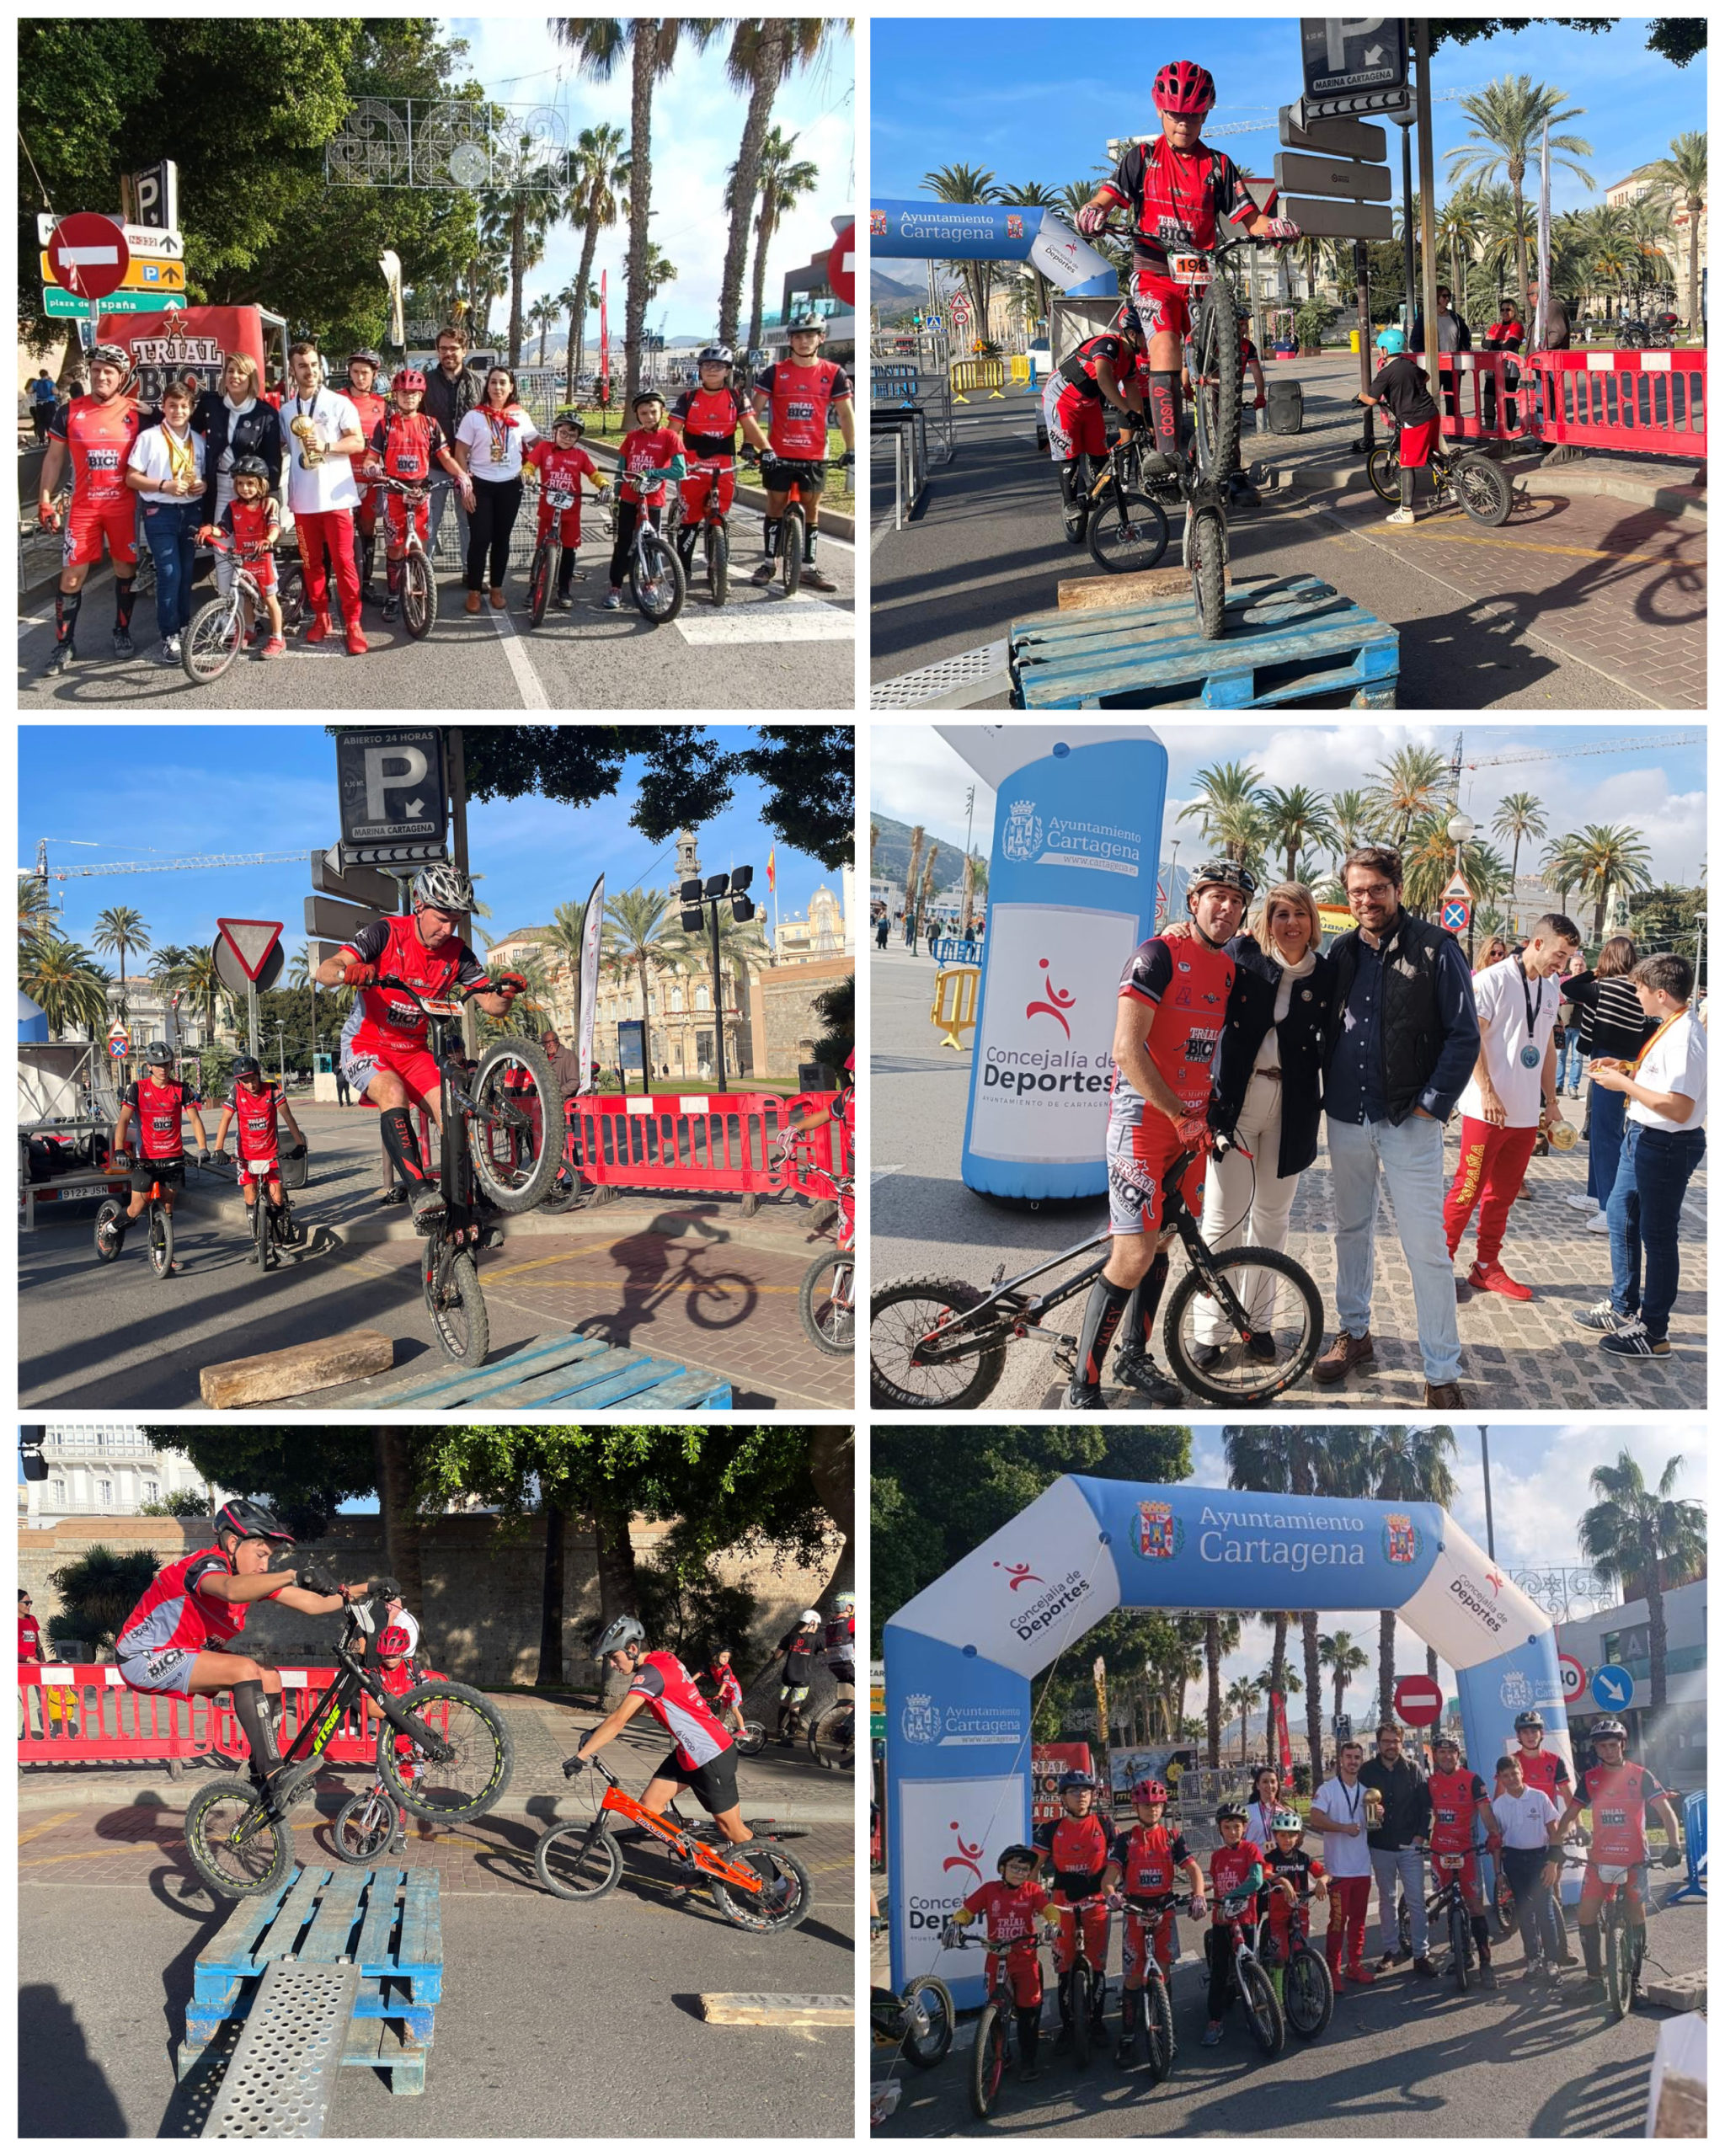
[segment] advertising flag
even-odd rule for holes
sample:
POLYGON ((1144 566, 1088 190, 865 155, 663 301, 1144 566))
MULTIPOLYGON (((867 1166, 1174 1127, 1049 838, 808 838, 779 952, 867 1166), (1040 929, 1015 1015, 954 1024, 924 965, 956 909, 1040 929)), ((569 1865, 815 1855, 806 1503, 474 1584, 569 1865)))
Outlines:
POLYGON ((591 1089, 601 938, 603 925, 605 878, 602 872, 596 880, 586 905, 584 922, 578 1044, 581 1091, 591 1089))
POLYGON ((1551 216, 1550 186, 1549 121, 1542 128, 1541 151, 1541 174, 1537 232, 1537 296, 1535 317, 1532 326, 1531 349, 1543 350, 1547 333, 1546 321, 1550 294, 1551 216))
POLYGON ((608 272, 601 272, 600 315, 600 379, 604 397, 608 400, 610 383, 609 333, 608 323, 608 272))

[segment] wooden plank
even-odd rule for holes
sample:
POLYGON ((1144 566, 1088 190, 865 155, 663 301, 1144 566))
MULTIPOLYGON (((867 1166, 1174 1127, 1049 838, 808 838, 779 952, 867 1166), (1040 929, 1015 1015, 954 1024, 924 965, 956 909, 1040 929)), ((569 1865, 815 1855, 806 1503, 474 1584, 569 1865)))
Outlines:
POLYGON ((400 1972, 415 1976, 415 1998, 419 1997, 419 1981, 441 1976, 444 1958, 437 1874, 422 1868, 406 1874, 398 1963, 400 1972))
POLYGON ((660 1385, 636 1397, 631 1405, 638 1409, 682 1409, 692 1407, 729 1408, 733 1405, 731 1384, 712 1373, 690 1372, 685 1377, 660 1385))
POLYGON ((393 1367, 393 1342, 381 1332, 364 1328, 319 1341, 204 1367, 200 1373, 200 1397, 206 1408, 236 1408, 275 1401, 303 1393, 354 1382, 393 1367))
POLYGON ((577 1364, 607 1351, 608 1343, 573 1333, 545 1337, 512 1355, 475 1370, 448 1365, 431 1377, 422 1376, 367 1396, 366 1405, 449 1406, 486 1400, 534 1374, 577 1364))
POLYGON ((760 1993, 702 1993, 699 1995, 702 2019, 718 2025, 750 2026, 852 2026, 855 2021, 855 2001, 844 1995, 813 1995, 807 1997, 760 1993))
POLYGON ((620 1365, 608 1371, 595 1371, 573 1384, 561 1379, 542 1396, 547 1401, 572 1401, 584 1408, 601 1407, 620 1403, 654 1385, 681 1376, 686 1365, 638 1351, 619 1350, 620 1365))
POLYGON ((1119 608, 1164 597, 1190 595, 1190 577, 1184 567, 1158 568, 1146 572, 1118 575, 1094 575, 1059 580, 1056 589, 1058 611, 1064 611, 1119 608))
POLYGON ((339 1874, 331 1874, 321 1894, 313 1922, 299 1951, 299 1959, 305 1963, 331 1964, 352 1959, 352 1943, 359 1908, 360 1897, 370 1875, 344 1865, 339 1874))
POLYGON ((366 1910, 354 1956, 367 1974, 391 1972, 397 1961, 389 1945, 396 1927, 397 1906, 405 1875, 400 1868, 373 1870, 368 1876, 366 1910))
POLYGON ((277 1900, 274 1914, 267 1922, 257 1925, 247 1956, 253 1971, 297 1952, 298 1938, 314 1908, 321 1883, 328 1874, 319 1867, 302 1868, 277 1900))

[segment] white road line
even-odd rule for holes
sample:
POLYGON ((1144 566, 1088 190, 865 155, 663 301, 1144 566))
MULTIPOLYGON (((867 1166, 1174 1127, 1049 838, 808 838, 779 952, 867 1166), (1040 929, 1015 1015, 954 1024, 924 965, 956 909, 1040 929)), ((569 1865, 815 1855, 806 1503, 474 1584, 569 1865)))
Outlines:
POLYGON ((549 710, 548 696, 534 671, 523 645, 506 613, 493 610, 489 614, 490 622, 501 641, 504 654, 515 681, 524 709, 549 710))
POLYGON ((688 644, 696 647, 768 643, 854 640, 857 626, 854 614, 841 608, 799 598, 793 602, 782 601, 680 614, 675 625, 688 644))

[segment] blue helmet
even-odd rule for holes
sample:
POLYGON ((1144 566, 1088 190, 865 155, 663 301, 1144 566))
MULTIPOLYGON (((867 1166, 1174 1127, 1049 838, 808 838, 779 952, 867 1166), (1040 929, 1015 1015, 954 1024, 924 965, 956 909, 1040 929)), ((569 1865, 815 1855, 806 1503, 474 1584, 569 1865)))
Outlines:
POLYGON ((1388 354, 1400 354, 1405 352, 1407 345, 1405 333, 1399 328, 1391 327, 1381 332, 1376 340, 1378 349, 1388 354))

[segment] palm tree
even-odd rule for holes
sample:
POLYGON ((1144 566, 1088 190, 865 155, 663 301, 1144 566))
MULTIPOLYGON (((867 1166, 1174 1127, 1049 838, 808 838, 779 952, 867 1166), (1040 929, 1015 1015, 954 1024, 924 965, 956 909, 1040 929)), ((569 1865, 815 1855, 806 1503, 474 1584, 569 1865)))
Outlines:
POLYGON ((1560 842, 1567 851, 1567 863, 1573 868, 1572 881, 1594 901, 1592 940, 1596 944, 1603 938, 1606 910, 1614 886, 1624 894, 1651 888, 1650 846, 1634 826, 1590 825, 1560 842))
MULTIPOLYGON (((1348 1680, 1368 1665, 1370 1657, 1347 1630, 1322 1636, 1318 1641, 1318 1658, 1330 1673, 1333 1689, 1333 1716, 1338 1719, 1343 1712, 1343 1703, 1348 1680)), ((1314 1783, 1318 1780, 1318 1768, 1315 1760, 1313 1768, 1314 1783)))
POLYGON ((1180 810, 1177 820, 1197 820, 1206 843, 1223 846, 1234 859, 1243 859, 1262 826, 1258 793, 1263 775, 1252 766, 1236 761, 1215 765, 1199 771, 1195 778, 1196 797, 1180 810))
POLYGON ((1688 294, 1685 318, 1692 329, 1699 320, 1699 226, 1706 200, 1706 139, 1705 132, 1686 131, 1672 140, 1669 156, 1654 163, 1647 176, 1653 181, 1655 193, 1674 210, 1680 206, 1688 231, 1688 294))
POLYGON ((1204 1654, 1208 1684, 1205 1723, 1208 1764, 1213 1768, 1219 1766, 1222 1723, 1222 1697, 1220 1668, 1223 1657, 1238 1646, 1242 1629, 1241 1618, 1236 1614, 1204 1612, 1204 1654))
POLYGON ((542 369, 545 364, 545 349, 549 327, 558 319, 562 304, 561 301, 548 295, 541 295, 527 310, 527 321, 538 331, 539 344, 537 364, 542 369))
MULTIPOLYGON (((1457 848, 1449 835, 1447 808, 1418 819, 1406 835, 1401 850, 1403 868, 1403 900, 1411 913, 1429 917, 1436 909, 1443 889, 1455 869, 1457 848)), ((1461 872, 1477 897, 1493 896, 1508 884, 1508 865, 1484 840, 1476 836, 1460 849, 1461 872)))
POLYGON ((119 1008, 122 1019, 126 1014, 126 961, 128 955, 147 953, 148 947, 149 927, 136 908, 123 905, 115 905, 103 910, 97 917, 92 942, 96 951, 117 957, 120 968, 120 990, 119 1008))
POLYGON ((905 883, 905 910, 907 921, 914 917, 916 883, 925 840, 925 828, 919 825, 911 830, 909 859, 905 883))
POLYGON ((19 874, 18 880, 18 935, 20 944, 35 936, 52 931, 54 926, 54 909, 47 882, 34 875, 19 874))
POLYGON ((216 968, 212 953, 207 949, 195 949, 189 953, 175 984, 204 1013, 206 1037, 213 1041, 216 1030, 216 1013, 218 999, 226 999, 227 992, 216 968))
POLYGON ((1449 767, 1440 750, 1409 745, 1400 749, 1376 766, 1368 779, 1368 799, 1372 814, 1380 823, 1391 827, 1390 843, 1399 851, 1416 816, 1432 814, 1447 797, 1449 767))
POLYGON ((1638 1465, 1626 1448, 1613 1465, 1596 1468, 1589 1481, 1595 1502, 1583 1515, 1578 1532, 1582 1552, 1606 1581, 1619 1586, 1626 1597, 1634 1589, 1648 1603, 1648 1700, 1655 1715, 1665 1705, 1668 1649, 1664 1600, 1666 1588, 1701 1575, 1706 1566, 1706 1513, 1701 1503, 1674 1498, 1671 1493, 1684 1464, 1681 1455, 1669 1459, 1655 1489, 1649 1490, 1638 1465))
POLYGON ((1495 835, 1513 842, 1509 873, 1510 910, 1510 931, 1514 935, 1514 889, 1519 862, 1519 846, 1525 838, 1546 836, 1547 830, 1542 804, 1536 795, 1519 791, 1505 796, 1500 802, 1492 827, 1495 835))
POLYGON ((1251 1712, 1259 1703, 1263 1696, 1262 1686, 1258 1681, 1248 1678, 1237 1678, 1229 1685, 1226 1700, 1231 1712, 1237 1712, 1240 1717, 1242 1745, 1241 1763, 1242 1768, 1247 1764, 1249 1743, 1249 1719, 1251 1712))
POLYGON ((1330 798, 1328 814, 1332 832, 1330 842, 1338 858, 1367 842, 1375 819, 1365 790, 1355 788, 1338 792, 1330 798))
POLYGON ((107 1019, 109 978, 83 947, 58 933, 51 931, 32 937, 19 950, 19 985, 43 1011, 51 1034, 62 1034, 73 1027, 83 1027, 93 1038, 107 1019))
POLYGON ((569 307, 569 353, 566 367, 566 399, 573 400, 584 347, 585 312, 592 302, 592 267, 600 234, 617 221, 628 168, 623 155, 624 137, 621 130, 606 122, 580 131, 573 158, 573 181, 564 205, 564 214, 583 227, 582 252, 578 273, 558 302, 569 307))
POLYGON ((652 109, 654 85, 670 72, 683 40, 702 50, 719 30, 720 19, 586 18, 555 19, 553 29, 558 41, 578 55, 581 67, 599 80, 609 80, 628 51, 631 67, 631 127, 628 165, 630 223, 625 331, 625 406, 638 388, 648 299, 646 281, 651 189, 652 109))
MULTIPOLYGON (((1001 189, 999 199, 1003 205, 1035 209, 1059 209, 1063 206, 1060 194, 1034 180, 1001 189)), ((1033 328, 1048 318, 1051 291, 1048 279, 1032 264, 1027 282, 1030 301, 1031 324, 1033 328)))
POLYGON ((660 892, 638 887, 606 899, 605 946, 620 976, 633 969, 638 982, 644 1021, 649 1020, 649 969, 665 962, 669 954, 665 948, 673 931, 673 902, 660 892))
MULTIPOLYGON (((1474 124, 1463 146, 1445 153, 1455 177, 1469 176, 1482 183, 1496 179, 1500 173, 1507 178, 1519 217, 1523 206, 1522 184, 1530 158, 1537 159, 1545 129, 1582 115, 1584 108, 1560 109, 1564 93, 1541 84, 1536 88, 1529 75, 1502 77, 1482 91, 1460 99, 1460 109, 1474 124)), ((1595 182, 1580 159, 1592 155, 1592 146, 1578 136, 1553 134, 1548 138, 1552 164, 1567 166, 1593 192, 1595 182)), ((1528 281, 1525 239, 1519 237, 1515 244, 1517 301, 1525 297, 1528 281)))
POLYGON ((721 344, 734 346, 740 314, 742 285, 747 256, 751 214, 761 193, 763 155, 772 105, 779 88, 797 67, 811 66, 841 28, 840 18, 740 19, 732 24, 733 37, 724 67, 732 87, 749 95, 745 125, 726 203, 731 215, 722 277, 718 336, 721 344))
MULTIPOLYGON (((558 195, 540 183, 537 173, 523 170, 512 187, 483 191, 479 198, 482 241, 494 253, 507 253, 509 301, 508 362, 512 371, 521 365, 525 315, 524 283, 527 272, 542 259, 547 232, 558 214, 558 195)), ((533 137, 521 136, 518 147, 523 155, 533 147, 533 137)))
MULTIPOLYGON (((998 201, 1001 196, 992 171, 961 163, 942 167, 924 174, 921 186, 939 200, 956 204, 986 204, 998 201)), ((966 288, 973 309, 976 335, 985 336, 989 314, 989 303, 994 280, 994 265, 986 262, 959 262, 943 265, 957 272, 966 288)))
POLYGON ((1323 796, 1300 784, 1291 787, 1267 789, 1261 797, 1267 844, 1280 850, 1285 857, 1286 880, 1294 882, 1300 854, 1310 844, 1330 844, 1335 835, 1329 819, 1328 804, 1323 796))
POLYGON ((665 286, 675 283, 679 274, 676 267, 654 243, 649 241, 645 264, 644 280, 649 303, 665 286))
POLYGON ((1439 249, 1448 249, 1450 290, 1458 307, 1465 303, 1466 291, 1461 272, 1461 259, 1471 257, 1475 240, 1477 205, 1476 190, 1469 185, 1458 188, 1436 211, 1434 232, 1439 249))
POLYGON ((819 168, 810 160, 794 157, 797 135, 786 137, 776 125, 770 131, 761 147, 755 232, 755 247, 749 342, 751 350, 760 345, 764 314, 764 291, 768 252, 779 222, 803 196, 813 191, 819 181, 819 168))
MULTIPOLYGON (((1367 1427, 1348 1433, 1346 1445, 1351 1472, 1360 1486, 1360 1494, 1384 1502, 1428 1502, 1448 1509, 1454 1499, 1455 1483, 1450 1463, 1456 1447, 1453 1431, 1443 1424, 1421 1428, 1392 1425, 1367 1427)), ((1379 1720, 1391 1719, 1393 1710, 1395 1612, 1380 1611, 1379 1720)))

